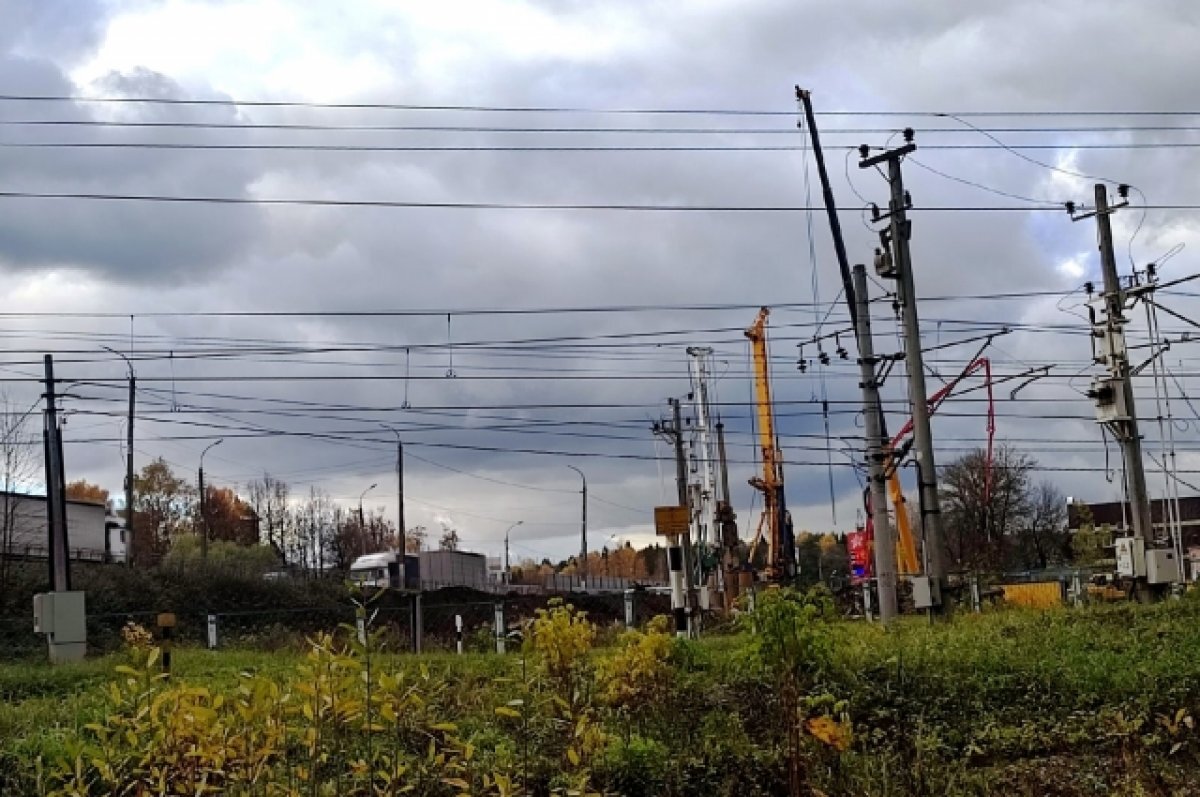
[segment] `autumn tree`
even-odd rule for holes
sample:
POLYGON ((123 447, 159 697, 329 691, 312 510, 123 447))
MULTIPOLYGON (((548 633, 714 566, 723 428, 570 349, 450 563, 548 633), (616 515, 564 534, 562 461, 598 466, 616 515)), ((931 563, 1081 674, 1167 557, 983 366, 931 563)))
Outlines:
POLYGON ((71 500, 106 505, 109 497, 109 490, 82 479, 65 484, 66 499, 71 500))
POLYGON ((144 466, 140 474, 135 474, 135 533, 130 545, 130 560, 141 564, 157 562, 169 547, 171 541, 179 535, 192 532, 193 507, 196 495, 195 487, 175 474, 165 460, 160 457, 144 466))
POLYGON ((209 540, 230 542, 245 546, 257 545, 259 540, 257 519, 251 506, 236 494, 234 490, 206 484, 203 517, 199 519, 201 529, 207 531, 209 540))

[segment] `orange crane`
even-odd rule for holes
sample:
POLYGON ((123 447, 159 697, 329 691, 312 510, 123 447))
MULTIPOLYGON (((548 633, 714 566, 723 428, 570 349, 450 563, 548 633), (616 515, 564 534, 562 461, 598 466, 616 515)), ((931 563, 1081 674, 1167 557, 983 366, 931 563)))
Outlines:
POLYGON ((764 506, 750 551, 751 561, 765 533, 768 547, 766 574, 769 580, 786 580, 795 575, 794 540, 784 495, 782 457, 775 430, 771 392, 766 327, 770 308, 762 307, 753 325, 744 332, 751 343, 754 366, 755 413, 757 419, 760 453, 762 462, 762 475, 750 479, 749 483, 763 494, 764 506))

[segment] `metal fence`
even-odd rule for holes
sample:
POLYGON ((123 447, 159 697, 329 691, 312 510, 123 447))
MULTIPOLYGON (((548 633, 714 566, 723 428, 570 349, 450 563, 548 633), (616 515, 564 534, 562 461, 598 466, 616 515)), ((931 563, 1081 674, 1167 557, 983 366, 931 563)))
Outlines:
MULTIPOLYGON (((351 603, 328 606, 232 611, 174 611, 173 643, 184 646, 267 651, 304 651, 315 634, 351 635, 369 633, 376 644, 394 652, 464 651, 471 652, 503 651, 515 638, 519 639, 525 623, 548 604, 549 596, 511 594, 493 599, 458 598, 435 592, 409 596, 382 606, 361 608, 351 603)), ((654 615, 667 612, 661 596, 628 593, 569 597, 602 629, 640 625, 654 615)), ((148 607, 136 611, 87 615, 89 653, 101 654, 122 648, 122 629, 131 622, 158 636, 157 619, 161 611, 148 607)), ((0 617, 0 660, 40 657, 46 650, 46 639, 34 632, 32 614, 19 617, 0 617)))

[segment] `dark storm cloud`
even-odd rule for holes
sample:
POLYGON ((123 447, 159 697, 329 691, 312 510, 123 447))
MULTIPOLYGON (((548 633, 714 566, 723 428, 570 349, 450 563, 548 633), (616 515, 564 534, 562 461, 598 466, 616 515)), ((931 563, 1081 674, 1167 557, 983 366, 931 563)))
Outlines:
MULTIPOLYGON (((814 300, 806 218, 803 213, 711 214, 381 210, 29 203, 5 205, 0 221, 0 252, 10 269, 32 275, 51 265, 79 269, 98 281, 97 293, 123 310, 459 308, 744 302, 777 304, 814 300)), ((541 4, 559 20, 627 32, 610 54, 473 54, 458 69, 419 71, 422 40, 396 21, 328 34, 346 52, 376 53, 394 71, 394 88, 367 99, 508 105, 790 109, 794 82, 814 89, 818 110, 1195 108, 1194 4, 1161 2, 1131 7, 1075 3, 851 5, 832 1, 804 3, 616 4, 541 4)), ((560 412, 555 418, 644 421, 619 432, 642 441, 508 433, 474 412, 459 431, 419 432, 413 413, 379 412, 353 422, 266 416, 174 416, 220 424, 345 433, 345 444, 313 439, 232 439, 210 460, 218 477, 242 482, 264 469, 316 480, 352 497, 372 481, 388 484, 390 433, 360 439, 381 421, 410 425, 411 451, 452 467, 565 492, 549 494, 543 520, 571 520, 575 477, 558 457, 419 447, 422 442, 652 456, 656 450, 647 428, 667 397, 688 392, 683 347, 710 341, 731 370, 719 389, 727 402, 749 399, 743 328, 754 318, 751 309, 724 313, 453 317, 456 380, 443 378, 449 351, 421 348, 409 361, 414 374, 439 377, 408 385, 415 408, 447 404, 632 403, 637 410, 560 412), (517 360, 469 353, 466 342, 731 326, 732 333, 681 336, 644 358, 581 351, 573 357, 517 360), (545 379, 555 369, 670 375, 667 381, 545 379), (469 379, 514 364, 535 365, 543 372, 502 382, 469 379)), ((285 153, 0 151, 0 177, 13 187, 49 190, 457 201, 598 202, 746 205, 819 205, 819 191, 804 192, 803 153, 285 153)), ((920 296, 1075 288, 1095 272, 1094 231, 1057 213, 917 213, 913 245, 920 296), (1085 255, 1083 277, 1062 271, 1063 261, 1085 255)), ((120 118, 142 120, 618 126, 743 126, 795 130, 792 117, 670 118, 464 114, 438 117, 360 112, 135 106, 119 109, 120 118)), ((372 341, 397 346, 445 343, 445 318, 137 319, 138 333, 312 342, 372 341)), ((945 151, 936 143, 991 143, 969 130, 966 134, 919 134, 916 161, 1013 194, 1056 200, 1090 198, 1091 185, 997 150, 945 151)), ((1188 151, 1084 151, 1059 164, 1065 150, 1032 153, 1045 162, 1139 184, 1154 201, 1185 201, 1194 191, 1195 157, 1188 151)), ((493 517, 516 518, 547 495, 488 483, 415 462, 412 472, 416 516, 430 524, 439 504, 493 517)), ((836 128, 956 125, 917 116, 867 120, 821 117, 835 192, 843 207, 885 201, 887 186, 874 171, 843 170, 844 147, 887 142, 889 133, 838 134, 836 128)), ((795 133, 758 136, 542 136, 531 134, 399 133, 359 135, 353 142, 416 144, 604 143, 801 144, 795 133)), ((400 404, 403 382, 181 384, 178 402, 203 407, 197 390, 355 405, 400 404)), ((352 367, 241 360, 143 362, 139 373, 154 378, 207 374, 402 373, 404 356, 393 351, 338 355, 352 367)), ((1051 301, 930 303, 922 308, 929 344, 969 336, 965 322, 1076 323, 1051 301)), ((823 394, 818 370, 795 371, 796 340, 814 332, 812 311, 779 311, 772 317, 778 400, 807 403, 823 394)), ((639 508, 659 502, 660 469, 651 461, 580 458, 596 494, 639 508)), ((1069 374, 1086 366, 1088 339, 1022 331, 995 342, 996 370, 1011 374, 1031 362, 1057 362, 1069 374)), ((63 56, 31 61, 27 47, 9 43, 12 91, 77 93, 59 69, 96 41, 81 33, 63 56)), ((909 163, 905 175, 918 207, 1022 203, 942 178, 909 163)), ((788 470, 789 503, 801 526, 831 526, 827 469, 819 464, 788 470)), ((824 419, 794 404, 779 419, 790 461, 824 463, 824 419)), ((752 430, 744 407, 729 410, 735 496, 744 524, 751 516, 752 430)), ((108 77, 96 89, 125 95, 194 96, 198 82, 145 69, 108 77)), ((1196 232, 1192 215, 1149 215, 1134 250, 1140 263, 1196 232)), ((999 438, 1099 438, 1092 423, 1001 416, 999 438)), ((831 303, 840 287, 823 214, 812 217, 821 302, 831 303)), ((947 415, 934 420, 948 460, 983 435, 981 418, 947 415)), ((852 260, 869 263, 877 238, 854 212, 842 215, 852 260)), ((852 360, 826 370, 825 394, 836 404, 858 398, 852 360)), ((860 496, 851 470, 834 466, 839 526, 851 521, 860 496)), ((1102 475, 1049 473, 1069 494, 1109 496, 1102 475)), ((1023 396, 1074 399, 1073 413, 1088 415, 1087 401, 1062 380, 1033 385, 1023 396)), ((296 141, 274 133, 188 131, 187 141, 296 141)), ((846 461, 838 438, 862 434, 852 414, 830 415, 834 463, 846 461)), ((592 520, 615 529, 643 522, 635 513, 597 503, 592 520)), ((139 445, 190 467, 202 442, 139 445)), ((89 134, 116 141, 171 141, 170 131, 102 130, 89 134)), ((1092 467, 1103 455, 1039 454, 1047 465, 1092 467)), ((896 349, 887 303, 879 304, 877 348, 896 349)), ((938 373, 949 379, 976 344, 946 352, 938 373)), ((214 85, 203 96, 244 96, 239 85, 214 85)), ((1136 217, 1118 215, 1118 238, 1127 242, 1136 217)), ((347 134, 313 133, 305 142, 348 141, 347 134)), ((167 418, 145 434, 186 432, 167 418)), ((893 401, 905 395, 898 374, 885 388, 893 401)), ((1064 133, 1050 140, 1067 145, 1097 140, 1064 133)), ((103 111, 86 106, 60 111, 98 119, 103 111)), ((823 331, 846 326, 838 305, 823 331)), ((1000 390, 1002 412, 1021 409, 1000 390)), ((540 529, 570 537, 574 524, 540 529)), ((463 517, 485 535, 497 526, 463 517)))

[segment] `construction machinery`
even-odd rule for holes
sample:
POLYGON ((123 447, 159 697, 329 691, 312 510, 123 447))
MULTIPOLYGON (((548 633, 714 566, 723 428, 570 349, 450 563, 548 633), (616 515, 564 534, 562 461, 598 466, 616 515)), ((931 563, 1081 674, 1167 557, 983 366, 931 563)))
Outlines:
POLYGON ((749 483, 763 494, 763 509, 750 550, 750 561, 754 561, 758 546, 765 537, 767 542, 766 577, 772 581, 785 581, 795 576, 795 553, 794 536, 786 506, 781 452, 775 428, 771 394, 767 334, 766 330, 769 308, 762 307, 753 325, 746 330, 745 335, 750 340, 754 367, 755 416, 758 429, 759 446, 762 465, 762 475, 750 479, 749 483))
MULTIPOLYGON (((888 493, 894 509, 895 526, 899 543, 896 550, 898 571, 901 575, 912 576, 924 572, 913 532, 899 475, 899 461, 903 458, 907 444, 902 441, 912 433, 913 423, 911 417, 890 441, 885 452, 885 468, 888 475, 888 493)), ((987 357, 975 357, 958 376, 930 396, 927 401, 931 415, 936 412, 943 402, 965 378, 981 370, 984 376, 984 387, 987 393, 987 437, 984 482, 983 488, 985 505, 990 495, 995 422, 990 361, 987 357)), ((873 529, 868 511, 867 532, 873 538, 873 529)))

